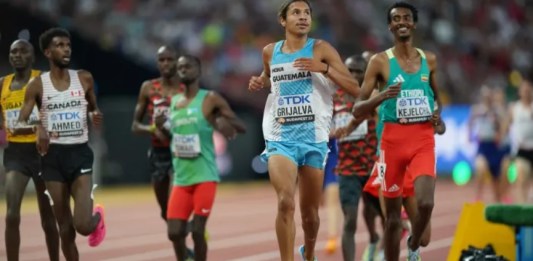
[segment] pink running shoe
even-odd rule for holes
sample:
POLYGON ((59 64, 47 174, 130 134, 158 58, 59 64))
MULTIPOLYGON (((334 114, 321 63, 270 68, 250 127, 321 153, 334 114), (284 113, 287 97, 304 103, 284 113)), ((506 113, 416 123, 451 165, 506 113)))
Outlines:
POLYGON ((98 246, 104 239, 106 234, 106 229, 104 219, 104 208, 101 204, 96 204, 94 208, 94 213, 99 213, 100 215, 100 220, 95 230, 90 234, 88 239, 89 245, 89 246, 94 247, 98 246))

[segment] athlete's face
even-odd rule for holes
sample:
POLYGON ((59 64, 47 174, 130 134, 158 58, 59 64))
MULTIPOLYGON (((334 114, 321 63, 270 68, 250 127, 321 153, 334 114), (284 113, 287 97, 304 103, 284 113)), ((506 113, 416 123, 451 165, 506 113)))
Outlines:
POLYGON ((285 30, 295 34, 302 35, 308 34, 310 32, 312 23, 311 11, 309 7, 306 2, 302 1, 297 1, 289 5, 286 15, 286 19, 280 17, 280 23, 285 29, 285 30))
POLYGON ((348 58, 345 62, 345 64, 350 72, 350 73, 354 79, 355 78, 359 83, 361 85, 364 79, 364 75, 366 70, 366 63, 360 62, 358 62, 354 59, 348 58))
POLYGON ((166 49, 164 49, 158 53, 158 56, 157 65, 160 73, 162 77, 168 78, 173 77, 177 72, 177 59, 176 55, 173 51, 166 49))
POLYGON ((530 101, 533 97, 533 87, 531 82, 529 81, 523 80, 521 84, 520 83, 519 94, 520 98, 525 99, 529 99, 530 101))
POLYGON ((199 78, 200 74, 200 69, 197 63, 193 60, 186 57, 180 57, 178 60, 177 66, 178 74, 181 80, 184 84, 189 84, 195 81, 199 78))
POLYGON ((390 13, 391 21, 389 25, 389 29, 398 40, 403 41, 410 39, 413 30, 416 29, 416 25, 414 22, 413 15, 410 9, 406 8, 393 8, 390 13))
POLYGON ((54 63, 54 65, 60 68, 66 68, 70 65, 71 51, 71 43, 68 37, 61 36, 57 36, 52 39, 52 41, 49 46, 45 51, 45 56, 54 63))
POLYGON ((18 41, 11 45, 10 50, 9 57, 9 61, 12 67, 17 70, 22 70, 30 67, 34 59, 34 55, 32 46, 28 42, 18 41))

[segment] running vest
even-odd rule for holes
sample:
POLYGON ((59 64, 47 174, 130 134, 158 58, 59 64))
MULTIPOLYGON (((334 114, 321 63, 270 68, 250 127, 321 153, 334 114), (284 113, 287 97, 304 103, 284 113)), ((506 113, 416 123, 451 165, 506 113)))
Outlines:
POLYGON ((473 123, 474 125, 474 131, 476 136, 479 141, 494 141, 498 130, 498 126, 497 124, 499 119, 499 115, 495 109, 486 107, 485 105, 482 105, 476 109, 482 110, 480 114, 475 118, 473 123))
POLYGON ((328 142, 333 109, 332 99, 335 89, 330 81, 321 73, 298 70, 292 65, 297 58, 312 58, 315 40, 309 38, 303 48, 293 53, 282 53, 282 48, 284 41, 280 41, 275 44, 270 65, 271 92, 266 102, 262 126, 265 140, 272 141, 294 141, 310 143, 328 142))
POLYGON ((41 116, 43 127, 49 132, 50 144, 80 144, 88 142, 87 113, 87 109, 88 103, 85 97, 85 92, 80 81, 77 70, 68 70, 70 81, 70 86, 65 91, 59 91, 54 87, 50 77, 50 71, 41 75, 43 91, 42 97, 41 116))
POLYGON ((526 149, 533 149, 533 102, 528 107, 519 101, 514 104, 512 108, 513 120, 513 128, 516 135, 516 140, 518 144, 519 148, 526 149))
MULTIPOLYGON (((14 135, 8 130, 16 128, 19 116, 20 110, 23 104, 26 91, 27 85, 18 90, 12 90, 10 89, 14 74, 10 74, 4 78, 1 94, 1 98, 0 103, 2 107, 4 122, 3 124, 8 131, 6 131, 6 137, 9 142, 31 143, 36 141, 36 134, 18 135, 14 135)), ((30 124, 39 120, 39 113, 37 108, 35 105, 28 121, 30 124)), ((41 72, 37 70, 31 70, 30 82, 34 78, 39 76, 41 72)))
POLYGON ((380 109, 381 113, 380 118, 385 122, 394 122, 403 124, 427 122, 431 119, 434 108, 434 94, 429 82, 430 71, 427 62, 425 54, 422 50, 417 49, 421 57, 421 63, 419 71, 415 73, 406 73, 400 66, 391 49, 387 49, 386 53, 389 59, 389 68, 390 72, 387 87, 402 81, 401 90, 398 97, 386 100, 381 104, 380 109))
MULTIPOLYGON (((156 115, 162 114, 168 115, 168 112, 171 101, 172 96, 163 96, 163 92, 162 88, 161 83, 158 79, 151 80, 152 86, 149 92, 149 102, 147 108, 147 114, 149 118, 149 123, 150 125, 155 123, 155 119, 156 115)), ((153 147, 169 147, 169 141, 162 141, 154 135, 151 135, 151 142, 153 147)))
POLYGON ((176 108, 176 105, 180 100, 185 98, 183 94, 177 94, 172 99, 169 113, 170 131, 172 136, 171 147, 171 151, 173 155, 174 178, 173 185, 183 186, 187 186, 210 181, 220 182, 216 163, 213 136, 213 129, 210 123, 204 117, 202 108, 203 103, 208 91, 200 89, 192 101, 184 108, 176 108))

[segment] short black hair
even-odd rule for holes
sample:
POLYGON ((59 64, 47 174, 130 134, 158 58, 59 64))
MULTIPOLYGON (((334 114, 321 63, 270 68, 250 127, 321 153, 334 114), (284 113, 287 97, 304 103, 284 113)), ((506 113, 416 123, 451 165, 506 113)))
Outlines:
POLYGON ((66 29, 57 27, 55 28, 50 28, 40 35, 39 40, 39 45, 42 52, 43 52, 48 48, 54 37, 66 37, 70 39, 71 38, 70 34, 66 29))
POLYGON ((295 2, 305 2, 308 6, 310 10, 311 14, 312 12, 312 7, 309 1, 307 0, 289 0, 285 2, 284 2, 280 8, 278 12, 278 16, 279 18, 283 18, 285 20, 287 16, 288 9, 291 4, 295 2))
POLYGON ((392 21, 391 12, 394 8, 405 8, 410 10, 412 14, 414 23, 417 23, 418 21, 418 11, 416 7, 411 4, 404 1, 399 1, 390 6, 387 12, 387 21, 389 25, 392 21))
POLYGON ((183 58, 194 61, 200 70, 201 68, 201 61, 198 57, 193 55, 185 54, 186 55, 182 55, 177 59, 182 58, 183 58))

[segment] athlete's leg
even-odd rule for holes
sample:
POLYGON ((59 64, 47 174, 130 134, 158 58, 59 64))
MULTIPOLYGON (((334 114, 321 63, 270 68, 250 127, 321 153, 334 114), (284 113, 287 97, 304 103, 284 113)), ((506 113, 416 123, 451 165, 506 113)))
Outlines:
POLYGON ((207 252, 208 248, 205 236, 206 226, 207 221, 212 209, 215 197, 217 184, 214 182, 207 182, 198 184, 194 192, 193 198, 194 206, 194 214, 192 229, 192 234, 194 245, 195 261, 203 261, 207 260, 207 252))
POLYGON ((400 248, 401 232, 402 226, 401 213, 402 199, 401 195, 396 197, 382 197, 385 204, 386 214, 385 228, 384 235, 384 242, 385 256, 387 261, 397 261, 399 258, 400 248))
POLYGON ((337 247, 337 240, 339 227, 339 223, 341 210, 339 196, 339 186, 338 182, 333 182, 326 185, 325 192, 325 199, 327 218, 327 225, 328 243, 326 246, 326 250, 330 253, 334 252, 337 247))
POLYGON ((166 221, 167 213, 168 200, 171 187, 170 179, 170 175, 164 175, 159 178, 153 177, 152 180, 152 185, 156 198, 156 199, 161 210, 161 217, 166 221))
POLYGON ((5 241, 7 260, 19 260, 20 240, 20 232, 19 228, 21 219, 20 214, 20 209, 26 186, 30 178, 27 176, 17 171, 8 171, 6 175, 5 186, 7 208, 5 221, 6 225, 5 230, 5 241))
MULTIPOLYGON (((414 196, 410 196, 403 199, 403 205, 408 215, 411 224, 415 224, 415 218, 418 214, 418 208, 416 199, 414 196)), ((431 222, 429 222, 424 231, 421 238, 420 242, 420 246, 424 247, 428 245, 430 241, 431 235, 431 222)))
POLYGON ((425 175, 416 177, 414 184, 415 190, 415 194, 418 210, 418 215, 416 215, 412 224, 412 234, 408 243, 410 249, 414 250, 418 249, 421 243, 421 239, 424 232, 429 223, 434 205, 435 177, 428 175, 425 175))
POLYGON ((531 174, 532 167, 529 160, 519 157, 518 157, 515 162, 517 170, 517 178, 515 182, 515 200, 517 204, 522 204, 527 202, 529 189, 529 184, 532 173, 531 174))
POLYGON ((299 167, 299 181, 300 203, 300 209, 302 220, 302 225, 304 232, 304 247, 305 251, 304 255, 306 260, 314 260, 314 252, 320 221, 318 213, 320 202, 320 196, 322 188, 324 173, 322 169, 306 166, 299 167))
POLYGON ((379 204, 379 199, 375 197, 371 194, 363 191, 362 198, 364 203, 363 210, 363 216, 369 235, 369 244, 365 250, 363 257, 363 261, 373 260, 373 259, 379 251, 380 247, 378 244, 379 242, 379 236, 377 232, 376 225, 376 218, 380 217, 381 219, 382 228, 384 228, 384 218, 381 214, 381 208, 379 204))
POLYGON ((48 251, 50 260, 52 261, 56 260, 59 261, 59 235, 56 220, 54 215, 53 210, 48 197, 45 193, 46 188, 44 181, 41 177, 33 177, 33 181, 35 186, 38 205, 41 219, 41 223, 45 236, 48 251))
POLYGON ((482 200, 483 196, 483 190, 485 181, 490 171, 489 168, 489 164, 487 158, 482 155, 478 155, 475 159, 475 182, 476 186, 475 193, 475 200, 478 201, 482 200))
POLYGON ((501 165, 500 185, 499 189, 502 197, 502 201, 505 203, 510 203, 511 199, 509 193, 510 184, 508 178, 508 172, 511 161, 509 154, 505 154, 502 160, 501 165))
POLYGON ((74 200, 74 226, 77 232, 82 235, 87 236, 91 234, 96 229, 98 224, 102 218, 99 213, 93 214, 93 208, 92 189, 93 187, 92 176, 89 172, 88 174, 78 176, 73 182, 71 186, 71 194, 74 200))
POLYGON ((45 184, 52 200, 54 212, 59 229, 59 233, 61 240, 61 247, 66 260, 69 261, 75 261, 79 260, 78 250, 75 242, 76 232, 74 227, 73 218, 70 206, 70 190, 67 183, 56 181, 46 181, 45 184))
POLYGON ((174 186, 171 193, 169 200, 167 222, 167 229, 168 237, 172 242, 176 257, 178 261, 185 261, 187 254, 186 244, 187 228, 187 221, 193 209, 193 186, 186 187, 174 186))
POLYGON ((340 194, 341 205, 344 216, 343 230, 342 235, 342 251, 344 260, 355 260, 355 235, 357 227, 357 221, 359 200, 362 190, 361 184, 357 176, 339 176, 340 194))
MULTIPOLYGON (((295 223, 294 219, 295 205, 295 196, 298 173, 297 167, 295 163, 285 156, 279 155, 271 155, 268 160, 268 169, 271 183, 277 193, 278 209, 276 220, 276 233, 282 261, 290 261, 294 260, 295 223)), ((322 184, 322 179, 321 177, 318 189, 319 189, 313 197, 317 197, 319 203, 322 184)))

